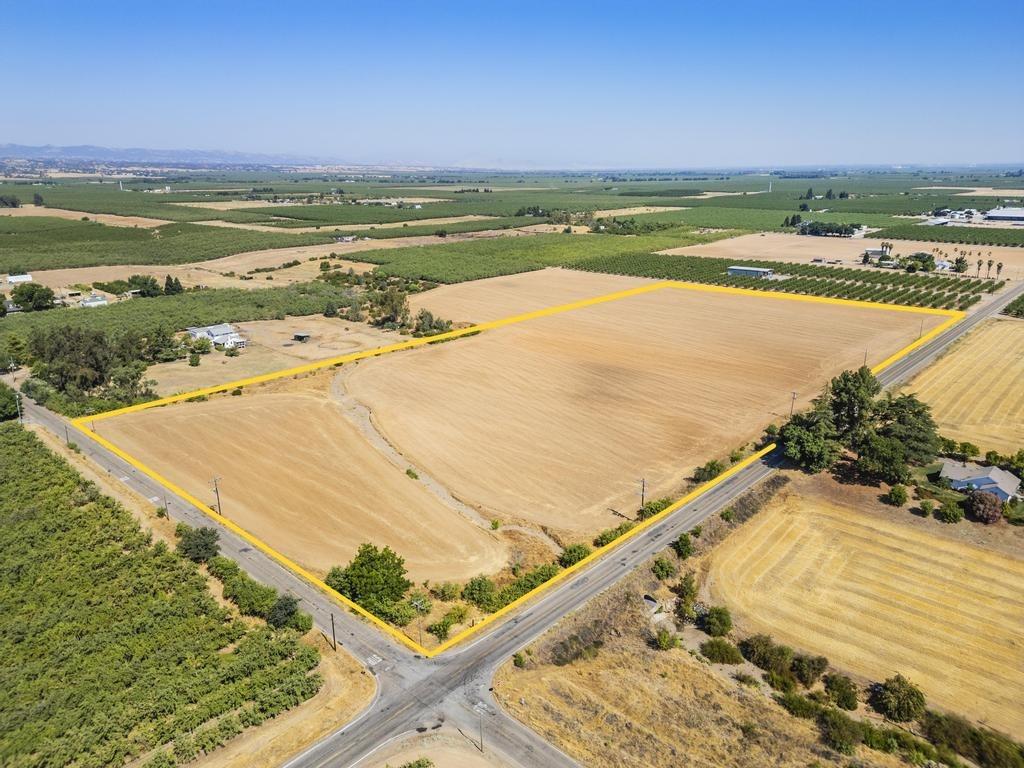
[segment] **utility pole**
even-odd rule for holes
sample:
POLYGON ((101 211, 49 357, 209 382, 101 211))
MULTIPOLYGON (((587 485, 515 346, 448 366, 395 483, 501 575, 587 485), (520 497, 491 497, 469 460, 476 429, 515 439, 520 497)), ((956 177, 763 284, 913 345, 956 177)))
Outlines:
POLYGON ((868 352, 866 349, 864 352, 864 359, 863 366, 865 367, 867 366, 868 352))
POLYGON ((422 647, 422 617, 427 607, 421 598, 417 597, 410 600, 410 605, 416 610, 417 616, 418 635, 419 637, 418 642, 422 647))
POLYGON ((64 427, 65 429, 66 445, 70 445, 69 430, 67 424, 65 424, 64 427))
POLYGON ((924 321, 922 317, 921 324, 918 339, 920 339, 923 335, 923 329, 924 321))
POLYGON ((217 513, 223 516, 223 514, 220 494, 219 491, 219 486, 218 482, 220 478, 216 476, 212 480, 217 502, 217 513))
POLYGON ((646 490, 645 478, 641 478, 641 508, 645 507, 645 488, 646 490))
POLYGON ((332 644, 334 651, 337 651, 337 646, 335 625, 335 621, 334 616, 332 611, 331 616, 332 640, 332 644))
POLYGON ((21 407, 21 393, 16 391, 15 394, 16 405, 18 414, 18 420, 19 424, 24 424, 23 415, 21 407))
POLYGON ((483 721, 483 714, 482 709, 479 713, 480 720, 479 721, 480 747, 481 754, 485 752, 484 748, 483 721))
POLYGON ((792 417, 794 412, 797 393, 796 391, 792 391, 792 397, 791 404, 790 417, 792 417))

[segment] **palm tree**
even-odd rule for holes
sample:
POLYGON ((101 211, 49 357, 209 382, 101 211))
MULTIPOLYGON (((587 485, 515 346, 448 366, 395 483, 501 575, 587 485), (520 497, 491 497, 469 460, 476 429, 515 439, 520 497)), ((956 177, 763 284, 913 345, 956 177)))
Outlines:
POLYGON ((986 277, 989 278, 990 276, 991 269, 994 264, 994 260, 990 258, 989 258, 987 262, 987 272, 986 277))
POLYGON ((1001 262, 996 263, 997 275, 997 279, 998 279, 1004 266, 1005 265, 1001 262))
POLYGON ((977 269, 977 277, 980 277, 980 270, 982 266, 983 262, 983 260, 982 259, 978 259, 976 263, 977 269))

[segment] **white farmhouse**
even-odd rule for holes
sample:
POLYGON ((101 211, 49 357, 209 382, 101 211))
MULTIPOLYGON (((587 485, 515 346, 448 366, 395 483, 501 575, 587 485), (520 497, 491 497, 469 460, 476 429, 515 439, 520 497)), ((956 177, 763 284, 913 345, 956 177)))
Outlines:
POLYGON ((191 339, 207 338, 212 344, 226 348, 242 349, 246 347, 246 339, 234 329, 232 325, 225 323, 208 326, 192 327, 186 329, 191 339))

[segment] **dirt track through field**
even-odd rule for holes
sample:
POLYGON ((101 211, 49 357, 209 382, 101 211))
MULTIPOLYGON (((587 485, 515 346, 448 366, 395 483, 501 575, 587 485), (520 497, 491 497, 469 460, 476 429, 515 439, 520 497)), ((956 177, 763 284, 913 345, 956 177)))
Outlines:
POLYGON ((943 435, 978 445, 982 451, 993 450, 1009 453, 1016 452, 1024 443, 1024 320, 1006 318, 986 321, 961 340, 938 361, 920 374, 906 387, 907 391, 916 392, 930 407, 943 435))
MULTIPOLYGON (((758 436, 763 425, 788 416, 792 391, 797 391, 797 408, 810 401, 830 375, 861 364, 867 348, 869 363, 878 362, 917 338, 922 315, 804 303, 777 299, 668 290, 534 320, 466 339, 362 362, 346 382, 350 393, 370 408, 379 429, 408 459, 448 487, 458 497, 493 517, 523 520, 582 537, 619 520, 613 510, 631 515, 637 504, 640 477, 647 479, 648 498, 675 492, 695 465, 728 453, 758 436)), ((501 294, 504 281, 484 281, 483 296, 501 294)), ((533 273, 542 293, 547 273, 533 273)), ((942 318, 925 317, 926 331, 942 318)), ((511 283, 527 286, 528 276, 511 283)))
POLYGON ((837 666, 874 681, 900 672, 922 687, 931 702, 1019 737, 1024 719, 1024 649, 1019 632, 1024 624, 1024 560, 934 534, 817 497, 787 492, 725 541, 713 554, 710 573, 711 595, 731 608, 745 630, 766 632, 798 649, 825 655, 837 666))

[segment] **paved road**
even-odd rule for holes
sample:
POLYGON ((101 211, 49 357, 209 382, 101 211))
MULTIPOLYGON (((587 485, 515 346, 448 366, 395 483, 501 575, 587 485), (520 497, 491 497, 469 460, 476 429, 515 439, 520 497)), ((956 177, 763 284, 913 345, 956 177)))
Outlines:
MULTIPOLYGON (((363 714, 285 764, 289 768, 313 768, 367 765, 369 756, 387 742, 418 731, 459 730, 476 743, 482 732, 484 753, 498 753, 504 762, 522 766, 575 766, 574 761, 498 709, 489 687, 497 667, 567 614, 575 611, 663 549, 676 536, 709 517, 774 472, 780 457, 771 455, 741 471, 584 570, 567 579, 501 623, 435 659, 424 659, 401 646, 224 528, 220 530, 223 553, 237 560, 256 579, 298 596, 320 630, 330 637, 333 614, 339 642, 374 672, 378 686, 376 698, 363 714)), ((879 379, 887 386, 903 381, 934 360, 946 347, 979 322, 992 315, 1024 291, 1023 283, 986 302, 967 318, 881 373, 879 379)), ((155 503, 164 501, 164 489, 94 442, 80 436, 76 438, 84 454, 116 478, 155 503)), ((167 496, 170 517, 194 525, 211 525, 211 521, 199 510, 183 500, 167 496)), ((26 401, 27 418, 64 437, 66 421, 50 412, 26 401)))

